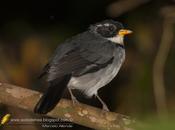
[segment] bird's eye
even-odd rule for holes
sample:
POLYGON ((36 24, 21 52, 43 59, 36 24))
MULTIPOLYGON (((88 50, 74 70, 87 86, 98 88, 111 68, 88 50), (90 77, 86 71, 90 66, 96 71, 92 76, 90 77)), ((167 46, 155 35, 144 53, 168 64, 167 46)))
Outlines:
POLYGON ((109 31, 115 31, 115 27, 111 25, 112 26, 107 27, 109 28, 109 31))
POLYGON ((113 37, 116 33, 116 27, 113 25, 111 25, 107 24, 109 25, 106 24, 102 26, 98 26, 96 32, 97 30, 97 34, 98 32, 101 36, 106 37, 113 37))

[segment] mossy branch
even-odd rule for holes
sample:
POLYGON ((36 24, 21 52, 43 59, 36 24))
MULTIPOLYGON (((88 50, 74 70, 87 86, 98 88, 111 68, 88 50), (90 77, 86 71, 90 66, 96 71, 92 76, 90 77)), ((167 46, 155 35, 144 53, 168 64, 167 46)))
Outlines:
MULTIPOLYGON (((102 130, 130 130, 131 128, 129 127, 132 122, 128 117, 123 115, 111 112, 101 111, 103 110, 94 107, 83 104, 73 105, 71 101, 70 100, 62 99, 59 103, 54 109, 54 110, 47 114, 48 116, 58 118, 66 118, 74 123, 95 129, 102 130)), ((0 83, 0 102, 7 105, 11 106, 15 106, 32 112, 35 105, 41 96, 42 94, 36 91, 31 90, 17 86, 5 83, 0 83)))

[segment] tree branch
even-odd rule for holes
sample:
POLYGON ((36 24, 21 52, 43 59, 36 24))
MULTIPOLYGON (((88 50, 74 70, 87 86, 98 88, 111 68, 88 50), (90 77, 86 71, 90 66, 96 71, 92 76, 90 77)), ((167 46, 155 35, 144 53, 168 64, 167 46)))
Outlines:
POLYGON ((170 51, 172 42, 173 42, 174 29, 173 29, 175 21, 175 6, 170 6, 162 8, 160 12, 164 19, 163 27, 163 31, 160 43, 159 48, 156 55, 153 66, 153 82, 154 92, 157 109, 159 116, 161 116, 167 114, 167 108, 166 97, 165 84, 164 73, 166 61, 168 57, 168 55, 170 51))
MULTIPOLYGON (((77 124, 95 129, 102 130, 131 130, 131 128, 129 127, 132 122, 128 117, 123 115, 111 112, 101 111, 103 110, 94 107, 83 104, 79 104, 75 106, 73 106, 71 101, 70 100, 62 99, 59 103, 55 108, 54 110, 47 114, 48 116, 58 118, 66 118, 77 124)), ((6 104, 11 106, 15 106, 32 112, 35 105, 41 96, 42 94, 38 92, 24 88, 9 84, 5 83, 0 83, 0 103, 6 104)))

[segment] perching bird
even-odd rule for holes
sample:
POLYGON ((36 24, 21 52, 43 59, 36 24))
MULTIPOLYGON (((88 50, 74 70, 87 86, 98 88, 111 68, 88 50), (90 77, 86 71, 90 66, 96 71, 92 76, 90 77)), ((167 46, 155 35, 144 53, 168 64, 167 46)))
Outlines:
POLYGON ((98 95, 98 90, 109 83, 117 74, 119 70, 125 59, 124 35, 132 33, 132 31, 124 29, 123 25, 121 23, 111 20, 107 20, 100 22, 90 26, 88 30, 78 35, 73 37, 62 44, 58 46, 53 56, 48 63, 44 68, 42 73, 41 73, 40 77, 47 75, 48 88, 37 104, 34 110, 35 113, 45 114, 50 111, 56 106, 63 94, 65 89, 68 88, 72 99, 73 103, 78 102, 74 96, 71 90, 73 89, 77 89, 81 91, 89 97, 96 96, 103 106, 103 109, 108 111, 108 107, 98 95))

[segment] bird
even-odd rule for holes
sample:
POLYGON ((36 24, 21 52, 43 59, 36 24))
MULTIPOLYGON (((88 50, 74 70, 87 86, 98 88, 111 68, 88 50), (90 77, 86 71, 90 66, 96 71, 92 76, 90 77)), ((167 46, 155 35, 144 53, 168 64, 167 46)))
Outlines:
POLYGON ((44 94, 39 100, 34 109, 34 112, 40 114, 46 114, 52 110, 57 104, 63 96, 65 90, 68 89, 73 103, 75 105, 79 102, 74 95, 72 91, 74 89, 78 90, 83 93, 86 97, 90 97, 94 96, 98 99, 101 104, 104 111, 109 111, 108 107, 98 94, 98 90, 106 85, 114 79, 121 67, 125 59, 125 55, 124 36, 133 32, 129 29, 125 29, 121 22, 115 21, 111 19, 107 19, 97 23, 90 25, 87 30, 77 35, 70 38, 58 46, 52 56, 48 61, 48 62, 44 67, 39 77, 40 78, 46 75, 47 76, 46 81, 48 83, 48 87, 44 94))

